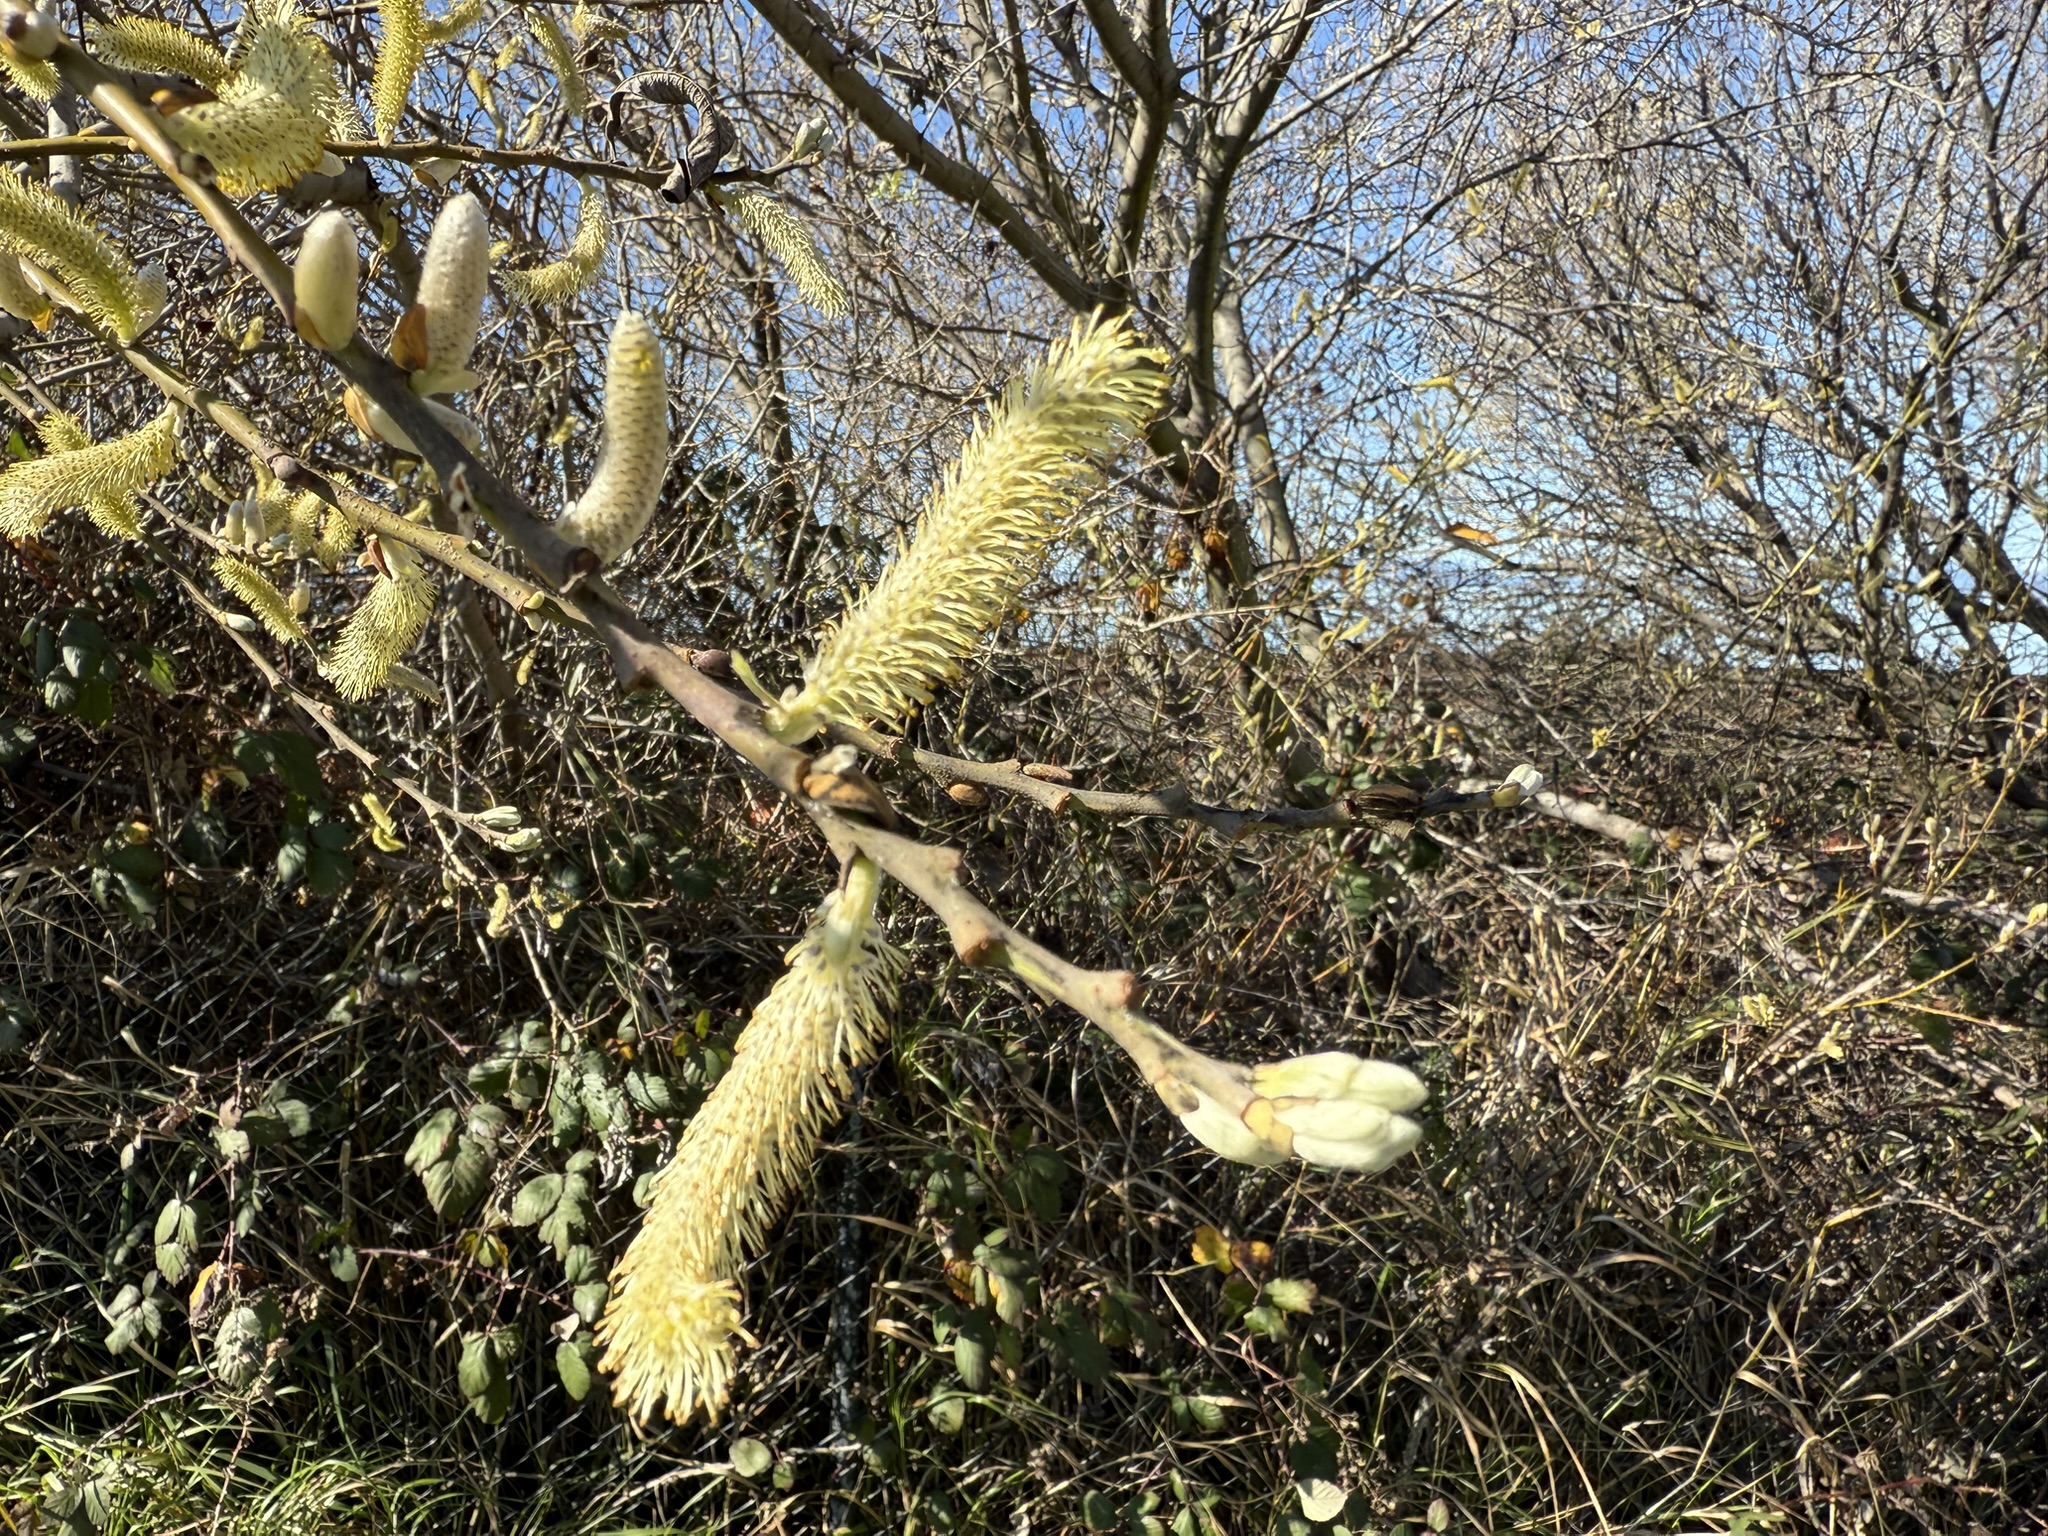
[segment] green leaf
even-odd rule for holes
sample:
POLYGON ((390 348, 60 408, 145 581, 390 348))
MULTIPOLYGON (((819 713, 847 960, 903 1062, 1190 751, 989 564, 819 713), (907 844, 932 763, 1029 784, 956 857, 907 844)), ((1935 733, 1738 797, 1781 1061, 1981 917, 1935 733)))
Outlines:
POLYGON ((144 660, 138 670, 140 677, 161 695, 167 698, 174 696, 177 690, 176 677, 171 654, 159 647, 151 645, 145 647, 144 660))
POLYGON ((404 1158, 405 1167, 423 1174, 426 1167, 451 1155, 458 1130, 459 1116, 454 1108, 443 1108, 428 1118, 417 1132, 404 1158))
POLYGON ((934 1428, 945 1434, 958 1434, 965 1425, 968 1403, 963 1397, 949 1395, 935 1399, 928 1406, 927 1415, 934 1428))
POLYGON ((493 1057, 472 1065, 466 1075, 467 1085, 475 1092, 484 1097, 496 1097, 505 1093, 510 1085, 514 1063, 509 1058, 493 1057))
POLYGON ((565 1390, 573 1401, 582 1402, 588 1395, 594 1380, 597 1352, 593 1344, 580 1337, 578 1339, 565 1341, 558 1345, 555 1356, 556 1370, 565 1390))
POLYGON ((191 1250, 178 1241, 159 1242, 155 1248, 155 1267, 166 1282, 174 1286, 181 1284, 193 1271, 191 1250))
POLYGON ((1284 1316, 1277 1308, 1266 1305, 1257 1305, 1245 1312, 1243 1320, 1247 1328, 1251 1331, 1273 1339, 1283 1339, 1288 1336, 1284 1316))
POLYGON ((1334 1481, 1320 1477, 1303 1477, 1296 1480, 1295 1487, 1303 1515, 1313 1521, 1332 1521, 1342 1513, 1348 1498, 1347 1491, 1334 1481))
POLYGON ((601 1269, 596 1255, 589 1245, 579 1244, 571 1247, 562 1257, 564 1279, 572 1285, 580 1285, 600 1277, 601 1269))
POLYGON ((430 1203, 438 1214, 448 1219, 457 1219, 477 1205, 489 1184, 494 1162, 493 1154, 485 1144, 471 1136, 463 1135, 457 1139, 452 1155, 427 1167, 420 1175, 430 1203))
POLYGON ((603 1312, 609 1294, 608 1283, 603 1280, 594 1280, 575 1286, 572 1292, 572 1305, 579 1317, 587 1324, 594 1325, 603 1312))
POLYGON ((310 802, 324 803, 327 797, 319 766, 319 750, 312 738, 289 730, 269 733, 269 765, 288 790, 303 797, 310 802))
POLYGON ((328 1260, 330 1272, 341 1284, 352 1285, 356 1283, 360 1275, 360 1261, 352 1245, 342 1244, 337 1246, 330 1252, 328 1260))
POLYGON ((520 1189, 514 1199, 511 1214, 513 1224, 519 1226, 534 1226, 558 1207, 562 1189, 562 1175, 545 1172, 529 1180, 520 1189))
POLYGON ((354 862, 344 854, 321 848, 315 848, 308 858, 305 871, 307 888, 314 894, 323 897, 337 897, 352 884, 355 876, 354 862))
POLYGON ((1120 1513, 1114 1502, 1103 1491, 1091 1489, 1084 1494, 1081 1503, 1081 1512, 1088 1529, 1095 1531, 1110 1531, 1122 1523, 1120 1513))
POLYGON ((11 772, 21 767, 32 759, 37 741, 34 731, 27 724, 9 719, 0 718, 0 772, 11 772))
POLYGON ((749 1437, 740 1437, 733 1441, 729 1450, 729 1458, 734 1471, 744 1478, 751 1480, 767 1472, 774 1463, 775 1458, 769 1447, 760 1440, 749 1437))
POLYGON ((487 1424, 502 1423, 510 1408, 510 1384, 497 1340, 492 1335, 475 1335, 465 1340, 458 1367, 458 1384, 471 1409, 487 1424))

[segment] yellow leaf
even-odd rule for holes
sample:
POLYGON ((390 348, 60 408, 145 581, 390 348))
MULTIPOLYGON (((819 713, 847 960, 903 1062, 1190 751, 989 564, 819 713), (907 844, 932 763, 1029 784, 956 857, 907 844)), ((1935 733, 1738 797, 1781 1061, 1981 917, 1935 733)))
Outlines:
POLYGON ((1609 727, 1600 727, 1593 729, 1591 736, 1593 750, 1598 751, 1605 747, 1610 737, 1611 731, 1609 727))
POLYGON ((1232 1267, 1230 1243, 1215 1227, 1205 1224, 1198 1227, 1192 1247, 1192 1257, 1198 1263, 1214 1268, 1223 1273, 1229 1273, 1232 1267))
POLYGON ((1445 528, 1444 532, 1448 537, 1466 542, 1489 546, 1498 543, 1498 538, 1489 532, 1464 523, 1453 523, 1445 528))
POLYGON ((1428 378, 1412 386, 1415 390, 1454 389, 1457 382, 1456 374, 1445 374, 1428 378))

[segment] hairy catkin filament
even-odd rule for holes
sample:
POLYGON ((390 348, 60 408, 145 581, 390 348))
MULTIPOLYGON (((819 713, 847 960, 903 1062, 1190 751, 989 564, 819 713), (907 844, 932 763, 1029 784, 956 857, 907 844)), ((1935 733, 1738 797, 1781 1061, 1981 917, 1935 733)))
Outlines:
POLYGON ((286 186, 321 162, 327 122, 339 93, 333 60, 324 43, 307 28, 291 3, 247 16, 238 40, 231 73, 217 84, 218 99, 184 107, 164 120, 166 131, 184 149, 207 160, 221 189, 233 196, 286 186))
POLYGON ((1100 462, 1156 412, 1164 394, 1163 356, 1141 344, 1124 319, 1080 321, 1041 363, 1014 381, 928 499, 914 539, 829 634, 805 669, 805 681, 765 712, 769 729, 789 743, 807 739, 828 722, 896 721, 925 701, 1004 612, 1047 544, 1098 477, 1100 462))
POLYGON ((726 1398, 735 1363, 732 1340, 740 1334, 738 1272, 745 1246, 758 1245, 811 1170, 822 1131, 837 1118, 852 1083, 851 1068, 873 1058, 887 1029, 904 958, 884 938, 873 911, 880 877, 868 860, 855 859, 844 888, 828 898, 787 960, 788 968, 754 1012, 737 1045, 733 1064, 687 1127, 673 1159, 658 1177, 643 1225, 612 1275, 612 1296, 597 1333, 607 1348, 600 1367, 615 1376, 614 1399, 642 1421, 662 1409, 679 1422, 700 1408, 714 1419, 726 1398))
POLYGON ((151 323, 164 307, 165 291, 161 268, 139 271, 98 232, 44 185, 0 171, 0 247, 54 278, 63 291, 52 294, 111 330, 120 341, 130 341, 151 323))
POLYGON ((169 406, 138 431, 98 444, 91 443, 75 418, 53 410, 38 430, 47 451, 42 457, 15 463, 0 472, 0 537, 21 538, 36 536, 58 511, 82 506, 101 527, 120 536, 135 537, 141 532, 133 494, 168 472, 175 461, 179 426, 177 408, 169 406))

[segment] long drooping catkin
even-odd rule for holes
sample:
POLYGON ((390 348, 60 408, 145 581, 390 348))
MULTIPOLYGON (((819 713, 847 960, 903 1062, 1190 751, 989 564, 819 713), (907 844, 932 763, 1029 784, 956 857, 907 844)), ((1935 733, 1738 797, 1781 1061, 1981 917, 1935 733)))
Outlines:
POLYGON ((872 1058, 888 1026, 904 958, 885 941, 873 912, 880 874, 862 858, 850 867, 846 886, 827 900, 788 959, 788 969, 755 1011, 737 1045, 734 1063, 688 1126, 672 1161, 660 1174, 643 1226, 612 1275, 612 1298, 597 1332, 607 1347, 601 1368, 615 1376, 614 1399, 642 1421, 662 1408, 678 1422, 700 1408, 714 1418, 726 1399, 735 1362, 732 1339, 740 1335, 738 1269, 744 1247, 757 1245, 813 1164, 821 1132, 837 1118, 851 1086, 851 1068, 872 1058))

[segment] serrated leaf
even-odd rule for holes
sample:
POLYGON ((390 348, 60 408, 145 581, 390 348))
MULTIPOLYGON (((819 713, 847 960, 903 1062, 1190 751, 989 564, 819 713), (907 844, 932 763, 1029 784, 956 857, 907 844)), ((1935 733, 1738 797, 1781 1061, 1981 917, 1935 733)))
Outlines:
POLYGON ((174 1285, 180 1284, 193 1270, 191 1250, 180 1241, 159 1242, 155 1248, 155 1267, 167 1283, 174 1285))
POLYGON ((1342 1513, 1348 1498, 1346 1490, 1335 1482, 1319 1477, 1298 1478, 1295 1485, 1303 1515, 1313 1521, 1331 1521, 1342 1513))
POLYGON ((596 1278, 600 1272, 597 1257, 590 1246, 580 1244, 571 1247, 562 1257, 562 1261, 565 1280, 572 1285, 579 1285, 596 1278))
POLYGON ((360 1276, 360 1261, 353 1247, 343 1243, 332 1250, 328 1260, 330 1271, 334 1277, 343 1284, 354 1285, 360 1276))
POLYGON ((470 1407, 485 1423, 501 1423, 510 1409, 510 1385, 497 1341, 490 1335, 477 1335, 465 1340, 458 1367, 458 1384, 470 1407))
POLYGON ((458 1129, 459 1118, 454 1108, 444 1108, 429 1117, 416 1133, 404 1158, 405 1167, 422 1174, 426 1168, 450 1155, 458 1129))
POLYGON ((602 1279, 576 1285, 572 1292, 572 1306, 580 1318, 587 1324, 594 1325, 603 1312, 608 1296, 608 1283, 602 1279))

